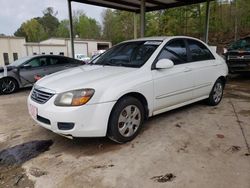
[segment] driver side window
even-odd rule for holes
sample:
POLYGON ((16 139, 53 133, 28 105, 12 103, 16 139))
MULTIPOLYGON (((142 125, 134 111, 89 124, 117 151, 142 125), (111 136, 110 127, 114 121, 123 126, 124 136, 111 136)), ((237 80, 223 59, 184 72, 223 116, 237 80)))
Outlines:
POLYGON ((28 66, 29 64, 31 68, 36 68, 40 67, 45 66, 47 65, 47 61, 45 57, 41 57, 43 58, 37 58, 33 59, 27 63, 28 66))
POLYGON ((184 40, 180 39, 175 39, 177 40, 173 40, 166 44, 160 53, 158 57, 158 60, 163 59, 169 59, 173 61, 174 65, 183 64, 183 63, 187 63, 188 60, 187 55, 187 51, 186 46, 184 40))

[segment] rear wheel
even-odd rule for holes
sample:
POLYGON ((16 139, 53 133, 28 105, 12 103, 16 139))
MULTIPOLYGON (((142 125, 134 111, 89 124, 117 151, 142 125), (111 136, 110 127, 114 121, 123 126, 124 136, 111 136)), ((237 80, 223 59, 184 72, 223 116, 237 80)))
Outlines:
POLYGON ((2 78, 0 81, 0 93, 5 94, 10 94, 14 92, 18 89, 18 83, 16 82, 17 81, 11 78, 2 78))
POLYGON ((138 134, 142 126, 144 118, 144 110, 143 106, 140 101, 135 98, 131 97, 125 97, 120 100, 117 103, 111 113, 110 120, 109 118, 108 133, 108 137, 112 140, 119 143, 124 143, 130 141, 135 138, 138 134))
POLYGON ((207 98, 207 103, 212 106, 218 105, 222 99, 223 95, 224 84, 222 80, 220 79, 218 79, 215 83, 211 91, 208 100, 207 98))

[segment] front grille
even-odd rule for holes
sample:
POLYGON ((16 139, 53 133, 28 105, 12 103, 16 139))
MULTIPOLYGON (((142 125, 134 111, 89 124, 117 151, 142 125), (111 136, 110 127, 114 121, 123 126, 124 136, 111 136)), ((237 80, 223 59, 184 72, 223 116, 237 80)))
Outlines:
POLYGON ((42 104, 46 103, 54 94, 52 93, 45 92, 37 89, 35 88, 34 88, 32 93, 31 95, 31 99, 36 102, 42 104))

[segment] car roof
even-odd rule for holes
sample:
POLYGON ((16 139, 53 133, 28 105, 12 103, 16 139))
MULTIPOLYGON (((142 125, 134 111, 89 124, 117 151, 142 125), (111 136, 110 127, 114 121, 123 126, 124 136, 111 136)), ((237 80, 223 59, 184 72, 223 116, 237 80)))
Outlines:
POLYGON ((148 40, 146 41, 152 40, 156 40, 160 41, 158 40, 162 41, 170 37, 164 36, 156 36, 154 37, 146 37, 134 39, 128 40, 123 42, 141 41, 143 41, 148 40))
POLYGON ((187 36, 155 36, 153 37, 146 37, 135 39, 124 41, 125 42, 141 41, 151 41, 149 40, 155 41, 153 40, 157 41, 161 41, 180 38, 191 39, 197 40, 200 41, 202 40, 195 38, 187 36))

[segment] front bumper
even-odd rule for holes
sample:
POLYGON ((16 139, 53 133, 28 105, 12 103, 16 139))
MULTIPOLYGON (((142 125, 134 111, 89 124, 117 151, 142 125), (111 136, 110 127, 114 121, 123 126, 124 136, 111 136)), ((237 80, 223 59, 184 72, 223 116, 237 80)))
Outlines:
POLYGON ((229 69, 231 73, 238 72, 250 72, 250 60, 228 60, 227 63, 229 69))
POLYGON ((33 101, 29 95, 28 99, 28 103, 29 113, 31 106, 35 107, 37 110, 37 117, 31 116, 39 125, 56 133, 61 134, 66 136, 79 137, 102 137, 106 136, 107 129, 109 116, 114 105, 115 101, 104 103, 79 106, 80 107, 59 107, 54 105, 54 101, 56 96, 54 96, 48 101, 44 104, 39 104, 33 101), (67 124, 74 125, 72 129, 68 130, 60 130, 58 127, 58 123, 63 123, 67 124))

